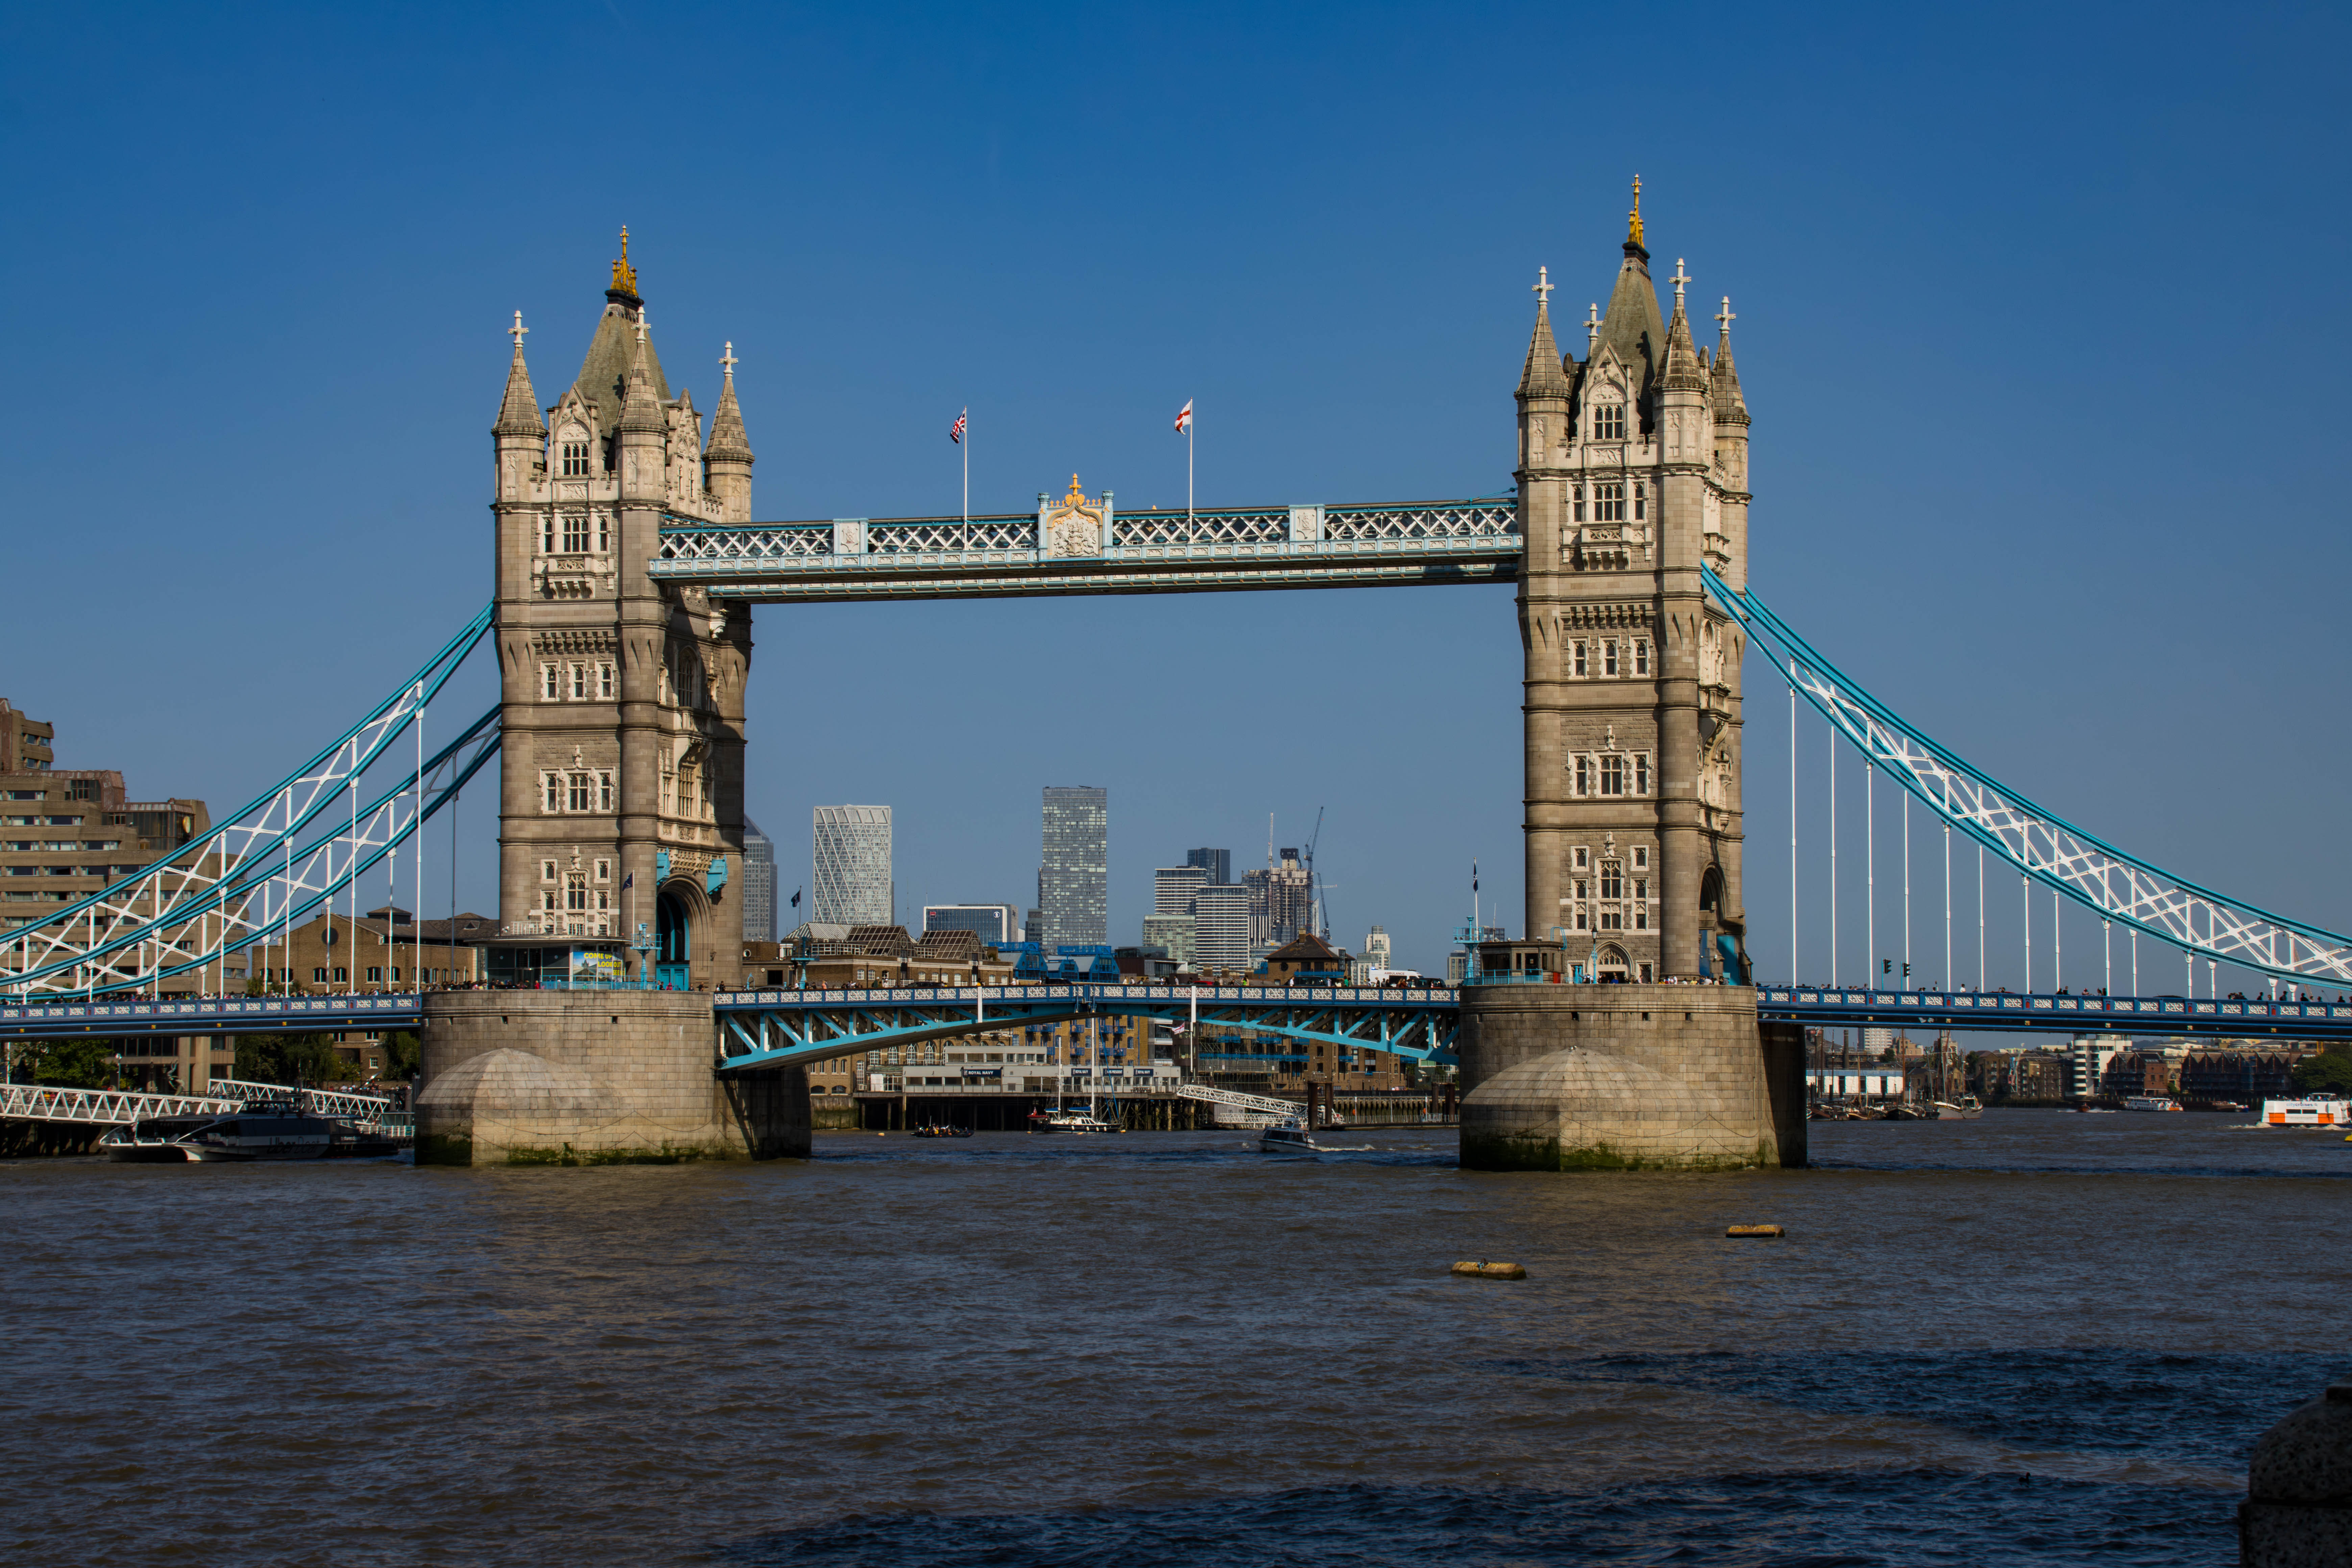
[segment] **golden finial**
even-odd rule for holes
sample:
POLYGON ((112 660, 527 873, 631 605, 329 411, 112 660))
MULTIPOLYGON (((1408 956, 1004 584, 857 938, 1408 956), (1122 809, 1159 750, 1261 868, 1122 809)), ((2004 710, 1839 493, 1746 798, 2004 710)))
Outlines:
POLYGON ((628 230, 625 225, 620 230, 621 247, 621 257, 613 262, 612 288, 634 295, 638 292, 636 275, 627 258, 628 230))
POLYGON ((1071 475, 1070 488, 1065 499, 1066 506, 1076 507, 1086 500, 1077 474, 1071 475))
POLYGON ((1632 183, 1633 203, 1629 216, 1629 238, 1632 243, 1641 245, 1644 243, 1643 225, 1640 210, 1641 179, 1637 173, 1632 183))

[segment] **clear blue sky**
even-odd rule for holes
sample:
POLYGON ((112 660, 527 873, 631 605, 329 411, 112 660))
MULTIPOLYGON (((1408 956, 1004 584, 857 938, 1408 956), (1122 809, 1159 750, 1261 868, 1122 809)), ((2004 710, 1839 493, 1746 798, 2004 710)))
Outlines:
MULTIPOLYGON (((1465 496, 1505 487, 1535 268, 1549 264, 1567 317, 1605 296, 1636 170, 1661 272, 1685 257, 1700 299, 1732 296, 1754 439, 1753 582, 1785 616, 1933 733, 2063 813, 2181 872, 2344 929, 2345 242, 2344 13, 2147 6, 664 7, 621 1, 597 7, 9 8, 0 19, 7 301, 5 639, 0 693, 59 727, 59 765, 121 767, 135 795, 241 802, 393 683, 488 595, 489 437, 518 307, 543 401, 575 373, 624 221, 671 381, 714 403, 721 341, 734 341, 763 518, 952 510, 955 410, 972 408, 974 507, 1016 510, 1076 471, 1129 507, 1183 501, 1180 404, 1198 400, 1201 500, 1213 503, 1465 496)), ((751 705, 752 813, 781 842, 785 890, 804 879, 813 804, 893 805, 900 901, 1031 900, 1044 784, 1111 790, 1114 936, 1134 940, 1154 866, 1213 843, 1247 866, 1328 810, 1321 856, 1342 941, 1385 923, 1404 963, 1438 965, 1473 858, 1518 927, 1518 653, 1508 590, 1453 589, 760 609, 751 705)), ((1751 943, 1770 975, 1786 970, 1786 718, 1778 685, 1750 664, 1751 943)), ((465 901, 489 908, 488 790, 467 805, 465 901)), ((2016 983, 2015 885, 1996 904, 1994 984, 2016 983)), ((1858 973, 1860 886, 1849 884, 1845 952, 1858 973)), ((1806 725, 1808 837, 1823 746, 1806 725)))

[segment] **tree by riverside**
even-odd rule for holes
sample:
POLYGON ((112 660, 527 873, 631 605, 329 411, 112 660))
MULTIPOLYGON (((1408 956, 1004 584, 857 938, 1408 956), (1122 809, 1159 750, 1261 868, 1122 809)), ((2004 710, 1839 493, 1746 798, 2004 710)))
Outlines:
POLYGON ((37 1086, 100 1089, 113 1085, 116 1069, 113 1041, 76 1038, 45 1042, 17 1059, 17 1071, 37 1086))
POLYGON ((292 1086, 332 1083, 357 1077, 357 1072, 335 1049, 326 1034, 242 1035, 236 1037, 236 1077, 244 1081, 292 1086))
POLYGON ((2295 1089, 2301 1093, 2328 1092, 2352 1097, 2352 1048, 2331 1044, 2317 1054, 2303 1058, 2292 1069, 2291 1080, 2295 1089))

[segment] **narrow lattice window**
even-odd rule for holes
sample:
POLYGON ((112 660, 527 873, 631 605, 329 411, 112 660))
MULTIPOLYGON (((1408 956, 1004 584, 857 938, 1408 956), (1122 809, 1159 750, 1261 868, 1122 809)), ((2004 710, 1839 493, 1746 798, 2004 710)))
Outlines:
POLYGON ((1604 795, 1622 795, 1625 792, 1625 759, 1622 754, 1610 753, 1601 759, 1600 773, 1601 777, 1600 793, 1604 795))
POLYGON ((584 553, 588 548, 588 521, 584 513, 565 513, 562 520, 563 552, 573 554, 584 553))
POLYGON ((1624 405, 1612 404, 1599 405, 1594 412, 1594 439, 1605 441, 1623 440, 1626 426, 1624 405))
POLYGON ((586 699, 588 689, 586 667, 576 664, 570 667, 570 678, 571 696, 573 700, 583 700, 586 699))
POLYGON ((569 780, 569 809, 577 812, 585 812, 591 809, 592 791, 592 776, 585 772, 571 773, 569 780))
POLYGON ((1644 520, 1646 516, 1646 485, 1643 482, 1636 482, 1633 486, 1633 518, 1637 521, 1644 520))
POLYGON ((545 811, 551 813, 560 812, 562 808, 562 775, 554 773, 542 773, 544 789, 545 811))
MULTIPOLYGON (((614 808, 614 774, 610 772, 601 772, 598 775, 598 811, 610 812, 614 808)), ((599 876, 602 880, 607 873, 605 862, 599 862, 599 876)))
POLYGON ((583 440, 567 440, 562 444, 562 473, 566 477, 585 477, 589 472, 589 444, 583 440))
POLYGON ((1572 521, 1580 524, 1586 521, 1586 502, 1585 490, 1583 485, 1578 485, 1572 488, 1572 521))
POLYGON ((552 554, 555 551, 555 524, 551 515, 542 514, 541 524, 541 554, 552 554))
POLYGON ((1591 780, 1592 760, 1588 756, 1580 753, 1575 759, 1574 769, 1574 794, 1580 796, 1590 795, 1591 791, 1591 780))
POLYGON ((551 664, 542 665, 542 691, 544 700, 551 701, 561 699, 559 666, 551 664))
POLYGON ((1621 522, 1624 516, 1624 486, 1621 483, 1596 485, 1595 521, 1601 522, 1621 522))
POLYGON ((565 903, 568 910, 585 912, 587 906, 587 889, 584 875, 574 872, 566 877, 565 903))
MULTIPOLYGON (((1651 792, 1651 759, 1649 753, 1635 753, 1633 757, 1634 792, 1637 795, 1648 795, 1651 792)), ((1646 857, 1646 851, 1642 851, 1643 856, 1646 857)))
POLYGON ((604 663, 598 667, 598 696, 600 700, 611 700, 614 694, 614 667, 610 663, 604 663))
POLYGON ((1577 677, 1581 678, 1589 675, 1589 650, 1587 642, 1580 640, 1572 644, 1572 672, 1577 677))
POLYGON ((1620 672, 1620 645, 1613 639, 1601 644, 1602 672, 1606 677, 1616 677, 1620 672))
POLYGON ((1637 676, 1647 676, 1650 672, 1650 645, 1646 639, 1636 639, 1633 646, 1633 673, 1637 676))

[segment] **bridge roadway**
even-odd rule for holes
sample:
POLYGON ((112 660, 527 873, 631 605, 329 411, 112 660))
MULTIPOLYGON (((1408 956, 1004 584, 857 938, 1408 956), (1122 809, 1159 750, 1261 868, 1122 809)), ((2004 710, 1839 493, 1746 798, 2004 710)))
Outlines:
POLYGON ((423 997, 415 993, 247 997, 145 998, 121 995, 54 1002, 0 997, 0 1038, 205 1035, 303 1032, 360 1028, 414 1028, 423 1022, 423 997))
MULTIPOLYGON (((818 1059, 1019 1024, 1054 1022, 1094 1013, 1147 1016, 1380 1050, 1445 1065, 1454 1062, 1458 993, 1450 989, 1074 985, 723 992, 712 995, 723 1071, 818 1059)), ((1767 985, 1757 988, 1759 1016, 1818 1026, 1860 1026, 1979 1031, 2119 1033, 2234 1038, 2352 1040, 2352 1003, 1922 991, 1767 985)), ((0 997, 0 1039, 203 1035, 418 1027, 424 997, 415 992, 374 994, 38 1001, 0 997)))
POLYGON ((733 599, 770 602, 1181 592, 1516 582, 1522 552, 1516 496, 1416 502, 1282 506, 1119 513, 1107 496, 1083 502, 1099 520, 1082 520, 1082 538, 1071 534, 1069 510, 1041 497, 1037 513, 971 518, 863 519, 723 525, 672 518, 661 530, 661 554, 647 566, 650 577, 733 599))

